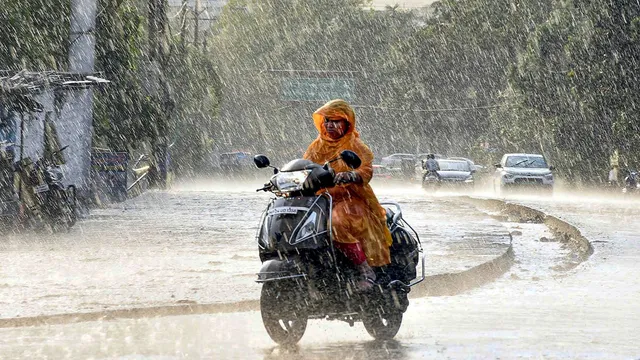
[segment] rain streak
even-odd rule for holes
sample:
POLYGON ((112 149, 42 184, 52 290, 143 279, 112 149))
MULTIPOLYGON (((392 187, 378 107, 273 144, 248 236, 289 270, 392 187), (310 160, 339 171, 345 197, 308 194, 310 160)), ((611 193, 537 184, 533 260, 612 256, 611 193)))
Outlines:
POLYGON ((640 278, 635 275, 640 255, 640 118, 640 5, 637 1, 509 0, 2 0, 0 15, 0 359, 470 359, 639 359, 640 278))

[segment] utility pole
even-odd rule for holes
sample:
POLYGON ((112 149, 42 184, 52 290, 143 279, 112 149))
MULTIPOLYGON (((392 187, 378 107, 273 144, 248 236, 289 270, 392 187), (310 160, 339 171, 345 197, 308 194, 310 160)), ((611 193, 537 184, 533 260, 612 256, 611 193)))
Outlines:
POLYGON ((149 80, 151 84, 152 92, 151 96, 160 106, 161 110, 159 115, 155 120, 155 138, 152 147, 152 155, 154 162, 154 174, 150 178, 150 182, 159 187, 163 188, 167 186, 168 174, 168 135, 169 133, 171 113, 173 109, 173 97, 166 77, 167 69, 167 37, 166 37, 168 21, 166 10, 167 6, 166 0, 148 0, 148 6, 149 20, 148 24, 149 32, 149 63, 151 76, 149 80))
MULTIPOLYGON (((92 119, 93 93, 90 87, 70 91, 68 98, 58 122, 57 128, 59 137, 64 140, 69 147, 66 151, 66 179, 72 184, 76 186, 80 197, 87 197, 90 187, 91 148, 93 132, 92 119)), ((86 75, 90 75, 94 72, 95 52, 95 33, 97 0, 71 0, 70 42, 68 60, 68 68, 69 72, 86 75)))
POLYGON ((180 19, 181 23, 180 40, 181 48, 184 49, 186 48, 186 35, 187 28, 188 0, 182 0, 180 19))
POLYGON ((194 10, 195 14, 194 35, 194 45, 196 49, 199 48, 199 24, 200 16, 202 11, 201 8, 201 4, 200 0, 195 0, 195 8, 194 10))

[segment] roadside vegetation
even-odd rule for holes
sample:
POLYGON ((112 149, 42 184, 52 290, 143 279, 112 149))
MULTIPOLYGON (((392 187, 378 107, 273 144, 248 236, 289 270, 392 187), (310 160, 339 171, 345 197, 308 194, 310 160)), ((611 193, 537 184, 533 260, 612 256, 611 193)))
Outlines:
MULTIPOLYGON (((580 0, 441 0, 426 8, 409 11, 397 8, 373 11, 364 0, 230 0, 212 26, 200 34, 192 30, 193 14, 181 13, 168 19, 163 41, 166 51, 159 70, 171 90, 159 96, 147 86, 150 51, 148 0, 99 0, 96 70, 115 83, 108 91, 96 93, 95 144, 120 149, 153 143, 163 136, 175 143, 174 158, 184 171, 206 165, 209 153, 236 150, 268 153, 286 158, 299 154, 315 135, 309 114, 323 103, 323 99, 303 99, 283 92, 284 85, 293 80, 316 79, 356 85, 347 92, 359 115, 361 133, 379 156, 393 152, 435 152, 467 155, 487 164, 505 152, 543 152, 563 176, 588 181, 605 181, 611 155, 618 150, 622 166, 637 166, 640 135, 637 111, 640 102, 639 59, 640 51, 640 6, 636 2, 580 0)), ((0 69, 59 70, 66 69, 69 0, 5 0, 0 18, 0 69)))

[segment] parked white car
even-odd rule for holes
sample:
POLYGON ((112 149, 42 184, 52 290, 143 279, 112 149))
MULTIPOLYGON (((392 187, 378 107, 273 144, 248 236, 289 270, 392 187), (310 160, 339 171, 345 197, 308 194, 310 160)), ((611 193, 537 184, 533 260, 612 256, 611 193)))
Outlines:
POLYGON ((496 164, 496 171, 494 181, 494 189, 502 191, 509 188, 515 188, 525 186, 532 186, 552 191, 554 183, 553 167, 548 165, 544 157, 539 154, 505 154, 499 164, 496 164))

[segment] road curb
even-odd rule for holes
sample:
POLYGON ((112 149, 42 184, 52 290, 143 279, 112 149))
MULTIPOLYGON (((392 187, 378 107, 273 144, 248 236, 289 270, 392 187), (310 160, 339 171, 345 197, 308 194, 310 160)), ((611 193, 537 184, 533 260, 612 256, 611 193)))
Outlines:
POLYGON ((259 310, 259 300, 247 300, 233 303, 193 304, 170 305, 153 307, 138 308, 111 310, 95 312, 62 314, 40 316, 19 318, 10 318, 0 319, 0 328, 8 328, 65 324, 96 321, 106 321, 118 319, 131 319, 172 316, 204 314, 241 312, 254 311, 259 310))
MULTIPOLYGON (((96 312, 48 315, 32 317, 0 319, 0 328, 8 328, 38 326, 46 326, 84 322, 99 321, 106 321, 118 319, 130 319, 190 315, 258 311, 260 308, 258 300, 248 300, 231 303, 197 304, 187 304, 152 307, 111 310, 96 312)), ((514 255, 511 244, 503 255, 464 271, 456 273, 449 273, 427 276, 424 281, 413 288, 410 294, 412 298, 431 296, 448 296, 455 295, 480 286, 493 280, 505 273, 513 265, 514 255)))
POLYGON ((527 222, 540 223, 546 225, 551 231, 559 242, 566 245, 570 249, 573 257, 562 265, 562 270, 571 270, 589 258, 593 253, 593 248, 590 241, 585 237, 577 227, 565 221, 536 209, 523 205, 498 199, 489 199, 477 198, 465 196, 460 198, 481 207, 482 207, 505 214, 511 220, 518 222, 527 222))
POLYGON ((423 282, 415 286, 410 293, 410 297, 414 298, 432 296, 449 296, 456 295, 468 290, 479 287, 498 278, 511 268, 514 262, 514 253, 511 243, 506 251, 501 255, 491 260, 461 272, 440 274, 427 276, 423 282))
MULTIPOLYGON (((131 319, 156 317, 255 311, 259 311, 259 300, 247 300, 233 303, 195 304, 183 304, 141 308, 110 310, 97 312, 65 314, 19 318, 0 319, 0 328, 52 325, 94 321, 105 321, 117 319, 131 319)), ((410 294, 410 298, 415 298, 431 296, 452 296, 481 286, 492 281, 506 273, 514 263, 515 259, 513 248, 510 240, 510 244, 503 254, 479 265, 460 272, 439 274, 427 276, 424 281, 413 288, 410 294)), ((581 262, 585 260, 594 252, 590 242, 584 237, 576 227, 555 217, 525 206, 495 199, 484 199, 467 197, 456 198, 471 203, 478 207, 500 212, 517 221, 543 223, 558 237, 559 241, 567 244, 580 255, 581 262)))

